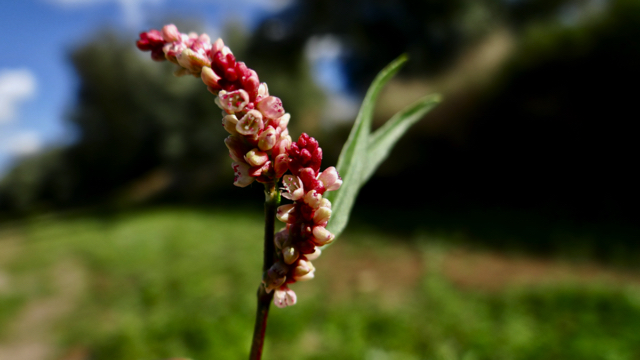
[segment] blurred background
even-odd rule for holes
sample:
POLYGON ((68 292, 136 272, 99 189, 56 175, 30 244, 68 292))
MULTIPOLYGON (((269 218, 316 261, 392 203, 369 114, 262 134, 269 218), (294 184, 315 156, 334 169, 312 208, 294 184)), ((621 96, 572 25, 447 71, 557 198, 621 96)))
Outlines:
POLYGON ((0 3, 3 55, 0 59, 0 359, 158 359, 176 357, 199 359, 242 359, 248 353, 261 265, 262 189, 257 184, 245 189, 235 188, 217 106, 199 79, 174 77, 172 64, 155 62, 134 47, 139 32, 174 22, 183 33, 192 30, 223 38, 238 58, 256 71, 292 115, 290 130, 294 138, 304 131, 317 138, 325 152, 323 167, 334 165, 367 88, 379 70, 403 52, 411 59, 384 91, 376 108, 375 128, 400 109, 428 93, 443 93, 445 101, 409 131, 358 197, 347 232, 318 259, 315 281, 294 285, 300 302, 293 308, 271 311, 265 358, 296 359, 640 359, 640 226, 638 222, 638 145, 633 131, 640 73, 640 2, 633 0, 232 0, 27 0, 0 3))

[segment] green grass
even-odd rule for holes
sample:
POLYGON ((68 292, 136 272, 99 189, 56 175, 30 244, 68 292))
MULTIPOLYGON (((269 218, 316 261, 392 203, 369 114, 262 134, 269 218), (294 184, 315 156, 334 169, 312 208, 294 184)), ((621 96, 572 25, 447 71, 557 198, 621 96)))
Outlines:
MULTIPOLYGON (((18 247, 10 256, 0 257, 0 267, 11 276, 11 289, 0 291, 0 339, 5 343, 12 342, 12 319, 17 319, 34 302, 55 297, 69 309, 52 318, 49 330, 55 340, 53 358, 62 356, 70 349, 82 349, 89 359, 129 359, 152 360, 181 356, 196 359, 243 359, 247 357, 255 308, 255 294, 260 277, 262 224, 260 212, 181 210, 162 210, 120 215, 107 219, 87 217, 30 221, 0 232, 0 249, 18 247)), ((316 262, 317 276, 313 281, 294 285, 300 303, 288 309, 272 308, 264 359, 440 359, 444 360, 519 359, 640 359, 640 291, 632 285, 606 286, 600 282, 585 286, 570 284, 530 288, 512 288, 491 292, 456 288, 443 274, 441 260, 449 249, 423 241, 391 242, 388 236, 363 229, 348 232, 316 262), (415 268, 417 281, 408 281, 406 275, 385 274, 385 259, 410 265, 409 256, 427 265, 415 268), (367 270, 380 278, 366 280, 367 270)))

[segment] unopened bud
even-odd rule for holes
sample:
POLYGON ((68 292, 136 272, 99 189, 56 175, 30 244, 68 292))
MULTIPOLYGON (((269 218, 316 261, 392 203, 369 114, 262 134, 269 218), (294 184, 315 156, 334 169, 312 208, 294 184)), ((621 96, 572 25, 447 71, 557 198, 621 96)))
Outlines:
POLYGON ((278 125, 281 130, 284 131, 286 130, 291 117, 289 113, 285 113, 284 115, 279 118, 279 125, 278 125))
POLYGON ((264 124, 262 119, 262 115, 259 111, 251 110, 244 116, 240 119, 236 126, 236 131, 241 134, 246 135, 255 135, 264 128, 264 124))
POLYGON ((265 164, 269 159, 267 153, 261 151, 256 148, 255 148, 251 150, 244 156, 244 158, 250 166, 261 166, 265 164))
POLYGON ((318 208, 323 198, 321 194, 320 194, 315 190, 311 190, 304 195, 304 202, 310 206, 315 209, 318 208))
POLYGON ((287 154, 280 154, 278 155, 277 155, 274 161, 274 165, 275 177, 278 178, 282 177, 286 172, 288 168, 289 159, 287 154))
MULTIPOLYGON (((262 175, 263 173, 268 172, 270 167, 271 163, 270 161, 266 161, 263 165, 259 165, 253 166, 249 169, 249 175, 254 177, 258 177, 262 175)), ((256 179, 259 181, 262 179, 256 179)))
POLYGON ((293 278, 297 281, 304 281, 312 279, 314 276, 315 269, 310 261, 299 260, 297 265, 294 270, 293 278))
POLYGON ((224 43, 222 39, 220 38, 218 38, 215 43, 212 44, 211 52, 211 56, 215 55, 217 52, 222 50, 224 46, 224 43))
POLYGON ((277 307, 282 308, 289 306, 295 305, 297 301, 297 297, 294 291, 286 287, 282 287, 274 292, 274 303, 277 307))
POLYGON ((315 212, 313 218, 314 222, 317 224, 326 224, 330 218, 332 213, 331 209, 324 207, 319 207, 315 212))
POLYGON ((293 247, 287 247, 282 250, 282 252, 283 258, 286 264, 291 264, 297 260, 299 256, 299 254, 297 250, 293 247))
POLYGON ((328 231, 325 227, 321 226, 315 226, 313 229, 313 234, 315 239, 315 243, 319 246, 322 246, 330 243, 335 239, 335 235, 328 231))
POLYGON ((266 83, 261 83, 258 88, 258 95, 264 97, 262 98, 269 96, 268 87, 266 83))
POLYGON ((187 48, 185 49, 176 57, 178 64, 187 69, 194 74, 199 74, 204 66, 209 66, 211 65, 210 61, 207 56, 187 48))
POLYGON ((260 134, 258 142, 258 146, 261 150, 266 151, 271 150, 274 146, 276 142, 276 132, 274 128, 270 127, 266 129, 260 134))
POLYGON ((312 261, 316 259, 320 256, 322 251, 321 250, 319 247, 315 247, 314 250, 314 252, 310 254, 306 254, 305 257, 308 259, 306 260, 312 261))
POLYGON ((334 191, 340 188, 342 181, 335 167, 332 166, 326 169, 319 175, 318 180, 322 182, 324 187, 326 191, 334 191))
POLYGON ((204 33, 198 37, 198 41, 203 44, 205 44, 208 46, 210 46, 211 40, 208 34, 204 33))
POLYGON ((330 209, 332 208, 331 203, 328 199, 324 198, 323 198, 320 203, 320 207, 324 207, 330 209))
POLYGON ((222 120, 223 125, 226 131, 228 132, 232 135, 237 134, 236 127, 238 120, 236 116, 234 115, 226 115, 222 120))
POLYGON ((272 151, 273 156, 277 156, 281 154, 287 154, 287 150, 291 147, 292 141, 291 137, 290 136, 281 134, 279 140, 274 147, 272 151))
POLYGON ((244 163, 244 156, 247 150, 246 146, 238 135, 232 136, 227 137, 224 141, 225 144, 229 150, 231 158, 236 162, 240 163, 244 163))
POLYGON ((162 35, 163 39, 167 42, 173 42, 180 41, 182 36, 175 25, 173 24, 168 24, 170 25, 165 25, 162 29, 162 35))
POLYGON ((276 213, 276 217, 281 221, 286 223, 289 218, 290 214, 295 208, 295 204, 287 204, 285 205, 279 206, 276 213))
POLYGON ((201 78, 205 85, 209 86, 215 89, 215 88, 220 89, 218 82, 221 78, 221 77, 216 74, 210 67, 206 66, 202 68, 201 77, 201 78))

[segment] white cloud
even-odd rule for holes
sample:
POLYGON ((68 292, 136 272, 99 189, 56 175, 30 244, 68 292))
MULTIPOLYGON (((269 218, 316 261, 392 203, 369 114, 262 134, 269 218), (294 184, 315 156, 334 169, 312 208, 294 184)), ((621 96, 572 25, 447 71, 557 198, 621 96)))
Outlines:
POLYGON ((25 131, 3 138, 2 144, 0 148, 0 152, 14 156, 21 156, 28 155, 38 152, 42 147, 42 139, 36 132, 30 131, 25 131))
POLYGON ((0 123, 5 123, 10 122, 16 119, 18 115, 18 109, 21 103, 29 99, 35 95, 37 87, 36 78, 30 70, 26 69, 0 69, 0 123))

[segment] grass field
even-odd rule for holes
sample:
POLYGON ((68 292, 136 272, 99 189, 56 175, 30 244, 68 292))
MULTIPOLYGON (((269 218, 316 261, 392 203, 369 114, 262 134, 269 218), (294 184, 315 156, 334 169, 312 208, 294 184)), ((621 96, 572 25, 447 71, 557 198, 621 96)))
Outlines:
MULTIPOLYGON (((426 234, 399 237, 355 225, 315 262, 317 270, 315 280, 294 285, 299 303, 288 309, 272 308, 264 359, 440 359, 444 360, 519 359, 640 359, 640 275, 630 270, 618 270, 587 262, 574 263, 488 252, 448 246, 446 238, 434 238, 426 234)), ((136 359, 155 360, 181 356, 197 360, 247 358, 255 308, 255 292, 260 279, 262 230, 261 213, 213 210, 160 209, 107 217, 52 217, 4 226, 0 232, 0 359, 33 360, 37 359, 92 360, 136 359)))

